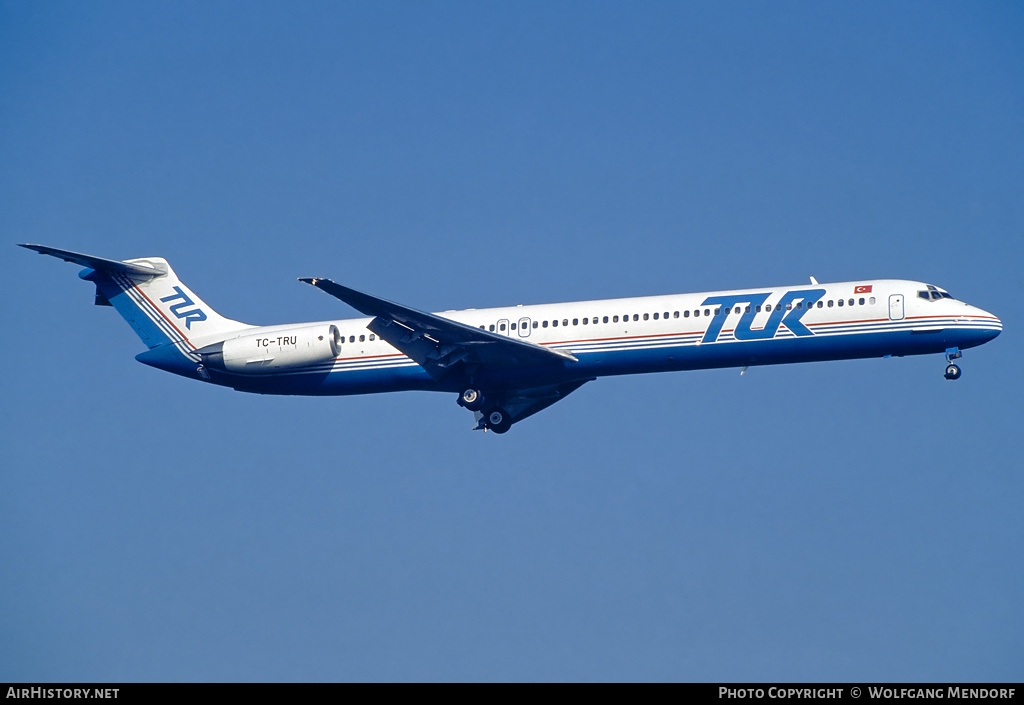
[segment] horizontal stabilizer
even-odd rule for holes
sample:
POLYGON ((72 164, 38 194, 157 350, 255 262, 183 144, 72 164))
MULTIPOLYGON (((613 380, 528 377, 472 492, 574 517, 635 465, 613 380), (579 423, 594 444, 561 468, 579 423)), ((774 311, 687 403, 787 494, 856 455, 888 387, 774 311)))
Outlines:
POLYGON ((41 254, 53 256, 66 261, 101 271, 107 271, 121 273, 136 278, 151 278, 166 274, 168 270, 141 264, 135 264, 83 254, 46 246, 31 244, 19 244, 19 246, 35 251, 41 254))

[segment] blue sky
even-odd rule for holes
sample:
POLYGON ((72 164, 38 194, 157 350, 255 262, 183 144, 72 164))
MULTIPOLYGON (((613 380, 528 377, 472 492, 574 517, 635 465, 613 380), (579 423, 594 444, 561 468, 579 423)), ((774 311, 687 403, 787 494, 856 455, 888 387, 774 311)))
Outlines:
POLYGON ((374 3, 0 3, 0 228, 6 237, 2 388, 7 411, 0 437, 0 681, 384 680, 1019 681, 1024 675, 1024 605, 1021 345, 1024 247, 1024 9, 1017 3, 374 3), (890 277, 926 280, 1002 317, 1004 334, 965 355, 958 383, 942 380, 942 356, 698 372, 601 379, 502 436, 471 432, 472 418, 447 395, 416 393, 324 399, 258 397, 198 384, 135 363, 144 345, 111 309, 97 308, 76 267, 13 247, 32 241, 114 258, 166 256, 182 279, 223 315, 260 325, 353 316, 351 309, 294 279, 321 275, 421 309, 436 310, 788 284, 890 277))

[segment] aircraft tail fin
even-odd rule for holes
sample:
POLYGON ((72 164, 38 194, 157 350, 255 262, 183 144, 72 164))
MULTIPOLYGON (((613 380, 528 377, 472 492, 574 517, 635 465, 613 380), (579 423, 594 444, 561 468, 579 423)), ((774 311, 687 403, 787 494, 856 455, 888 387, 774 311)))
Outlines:
POLYGON ((96 285, 96 304, 113 306, 132 327, 150 349, 170 343, 191 350, 195 349, 194 340, 204 340, 250 327, 246 324, 226 318, 217 313, 181 282, 165 259, 153 257, 119 261, 39 245, 23 244, 26 248, 87 267, 78 276, 96 285))

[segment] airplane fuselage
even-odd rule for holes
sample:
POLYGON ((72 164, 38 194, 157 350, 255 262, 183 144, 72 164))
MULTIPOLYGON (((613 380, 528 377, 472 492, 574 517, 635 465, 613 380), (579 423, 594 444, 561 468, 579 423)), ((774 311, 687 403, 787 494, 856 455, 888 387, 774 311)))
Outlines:
MULTIPOLYGON (((1002 330, 1000 320, 988 312, 948 297, 922 299, 920 292, 940 291, 923 283, 901 280, 876 280, 838 283, 451 311, 436 314, 462 323, 571 353, 579 362, 554 362, 550 366, 482 371, 474 384, 494 388, 557 384, 564 381, 614 375, 938 353, 954 348, 967 349, 992 339, 1002 330)), ((265 327, 243 331, 248 337, 259 332, 251 341, 253 359, 270 355, 290 344, 289 332, 297 328, 336 326, 343 342, 336 358, 296 369, 238 374, 209 370, 209 381, 244 391, 272 394, 345 395, 407 390, 459 391, 466 381, 439 382, 426 373, 421 366, 367 329, 372 317, 265 327)), ((197 379, 202 340, 189 344, 182 330, 181 358, 141 353, 140 361, 197 379)))

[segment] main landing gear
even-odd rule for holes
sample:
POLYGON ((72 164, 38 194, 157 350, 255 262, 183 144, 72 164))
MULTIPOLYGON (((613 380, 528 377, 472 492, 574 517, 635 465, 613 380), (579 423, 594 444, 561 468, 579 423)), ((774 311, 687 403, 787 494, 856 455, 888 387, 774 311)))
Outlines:
POLYGON ((458 400, 458 404, 471 411, 478 412, 478 429, 489 430, 499 434, 507 432, 512 427, 512 419, 510 414, 504 409, 487 399, 479 389, 469 388, 460 393, 458 400))
POLYGON ((463 391, 460 395, 458 400, 458 404, 472 411, 476 411, 482 408, 485 400, 483 395, 480 390, 472 388, 463 391))
POLYGON ((494 432, 498 434, 502 434, 508 431, 512 424, 512 420, 509 414, 501 408, 494 408, 485 414, 484 420, 486 429, 494 432))
POLYGON ((947 363, 944 376, 948 380, 954 380, 959 379, 962 373, 960 367, 952 362, 952 360, 962 357, 962 353, 958 348, 955 347, 945 350, 947 363))

